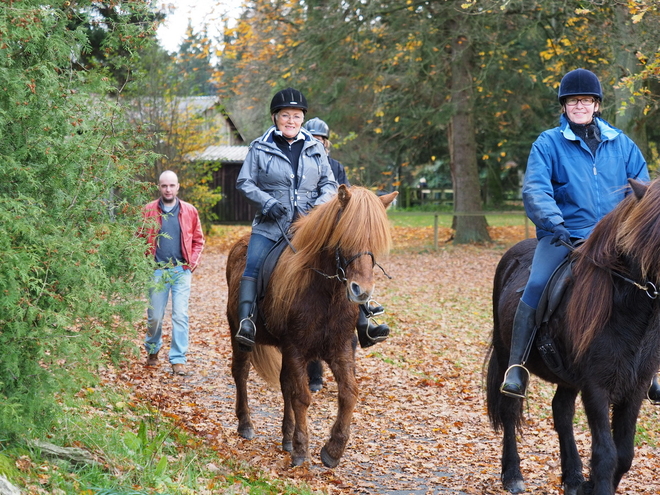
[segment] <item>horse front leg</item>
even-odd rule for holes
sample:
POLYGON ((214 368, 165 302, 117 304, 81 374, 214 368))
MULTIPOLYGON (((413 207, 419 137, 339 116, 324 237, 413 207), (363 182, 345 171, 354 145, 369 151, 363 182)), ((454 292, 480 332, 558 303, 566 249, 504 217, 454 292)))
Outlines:
POLYGON ((235 412, 239 423, 237 431, 240 436, 249 440, 253 439, 255 435, 254 428, 250 415, 247 392, 247 381, 250 367, 249 354, 238 350, 237 344, 232 343, 232 354, 231 371, 236 387, 236 393, 235 412))
POLYGON ((591 385, 582 389, 582 399, 592 438, 590 479, 581 486, 579 494, 589 495, 593 494, 602 495, 614 495, 614 474, 617 464, 617 455, 616 446, 612 434, 610 422, 610 406, 608 393, 605 389, 591 385))
POLYGON ((293 388, 289 382, 288 370, 285 371, 284 364, 280 376, 280 381, 284 404, 282 428, 282 447, 284 451, 291 453, 293 452, 293 440, 295 424, 295 420, 292 403, 292 392, 293 388))
POLYGON ((617 465, 614 473, 613 482, 613 493, 615 492, 624 474, 627 473, 632 465, 634 454, 634 439, 636 431, 636 425, 641 405, 641 400, 636 400, 632 401, 627 401, 623 404, 614 406, 612 416, 612 426, 613 436, 617 451, 617 465))
POLYGON ((577 396, 578 390, 576 389, 558 386, 552 402, 553 415, 554 421, 554 428, 557 433, 559 438, 562 475, 562 479, 565 495, 577 495, 579 487, 584 483, 584 478, 582 472, 583 465, 575 442, 573 424, 573 420, 575 413, 575 401, 577 396))
POLYGON ((337 466, 344 452, 349 439, 351 422, 358 395, 358 389, 354 371, 355 363, 354 351, 348 342, 340 356, 331 359, 328 364, 334 374, 338 389, 338 414, 332 428, 330 437, 321 450, 321 460, 326 467, 333 468, 337 466))
POLYGON ((306 362, 292 351, 283 349, 282 362, 282 370, 280 382, 285 403, 283 429, 283 445, 285 449, 290 438, 292 465, 299 466, 309 459, 309 440, 307 420, 308 409, 311 402, 311 395, 307 383, 306 362), (293 416, 293 431, 291 436, 291 412, 293 416))

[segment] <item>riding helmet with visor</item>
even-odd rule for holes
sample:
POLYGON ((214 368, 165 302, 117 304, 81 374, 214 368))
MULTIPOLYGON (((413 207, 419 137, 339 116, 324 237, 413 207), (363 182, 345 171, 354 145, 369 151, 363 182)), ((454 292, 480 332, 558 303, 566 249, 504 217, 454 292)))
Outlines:
POLYGON ((585 69, 579 68, 569 72, 562 78, 558 93, 559 102, 563 105, 566 98, 570 96, 578 96, 582 95, 595 97, 601 102, 603 97, 602 86, 597 76, 592 72, 585 69))
POLYGON ((293 88, 286 88, 275 94, 271 101, 270 108, 271 115, 276 113, 283 108, 297 108, 301 110, 306 114, 308 107, 306 99, 300 91, 293 88))
POLYGON ((317 117, 311 119, 304 124, 305 129, 306 129, 314 136, 321 136, 327 139, 329 138, 329 127, 324 121, 317 117))

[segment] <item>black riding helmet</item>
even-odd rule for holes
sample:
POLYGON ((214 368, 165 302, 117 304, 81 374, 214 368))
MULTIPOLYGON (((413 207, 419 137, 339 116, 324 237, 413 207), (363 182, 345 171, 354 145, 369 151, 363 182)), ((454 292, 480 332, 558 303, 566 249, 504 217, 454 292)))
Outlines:
POLYGON ((559 102, 563 105, 566 98, 570 96, 586 95, 595 97, 601 102, 603 98, 602 88, 598 78, 594 73, 585 69, 579 68, 569 72, 562 78, 558 93, 559 102))
POLYGON ((270 108, 271 116, 284 108, 299 108, 306 114, 308 107, 306 99, 300 91, 292 88, 286 88, 275 94, 271 101, 270 108))

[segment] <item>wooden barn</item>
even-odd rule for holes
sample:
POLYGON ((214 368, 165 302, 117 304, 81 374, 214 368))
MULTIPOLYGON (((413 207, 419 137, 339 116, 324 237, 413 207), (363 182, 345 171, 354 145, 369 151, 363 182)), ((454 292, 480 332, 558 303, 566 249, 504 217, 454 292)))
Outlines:
POLYGON ((213 187, 219 187, 223 199, 213 208, 218 216, 218 221, 222 223, 250 223, 256 212, 255 208, 250 204, 236 188, 236 182, 240 169, 247 154, 248 146, 235 145, 233 146, 222 145, 218 146, 210 146, 195 159, 204 162, 214 168, 213 177, 213 187))

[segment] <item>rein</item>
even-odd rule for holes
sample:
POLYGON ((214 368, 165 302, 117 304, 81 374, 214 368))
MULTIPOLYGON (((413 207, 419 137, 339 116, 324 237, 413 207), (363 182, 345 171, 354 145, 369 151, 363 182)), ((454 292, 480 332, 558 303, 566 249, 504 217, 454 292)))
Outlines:
POLYGON ((573 245, 560 240, 560 243, 566 247, 572 252, 584 256, 596 266, 623 280, 641 290, 645 291, 647 296, 654 301, 660 294, 654 284, 648 280, 642 284, 623 275, 609 268, 599 265, 594 259, 583 254, 577 251, 573 245))

